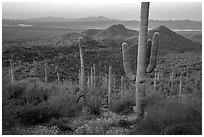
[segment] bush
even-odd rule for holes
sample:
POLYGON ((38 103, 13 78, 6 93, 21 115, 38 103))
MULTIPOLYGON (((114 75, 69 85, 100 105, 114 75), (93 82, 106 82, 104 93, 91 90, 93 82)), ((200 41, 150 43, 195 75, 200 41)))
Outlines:
POLYGON ((17 83, 13 84, 15 85, 10 85, 9 89, 8 90, 9 94, 9 98, 7 99, 19 99, 23 97, 21 96, 25 93, 26 87, 25 89, 25 85, 17 83))
POLYGON ((88 109, 90 114, 99 115, 101 114, 102 100, 103 96, 102 92, 103 93, 100 89, 94 88, 89 88, 89 90, 87 96, 87 100, 86 104, 87 103, 86 105, 88 109))
POLYGON ((57 119, 53 118, 53 120, 52 118, 48 124, 49 127, 57 126, 61 131, 72 131, 72 129, 69 122, 70 122, 70 121, 69 117, 67 120, 67 118, 63 118, 57 119))
POLYGON ((190 103, 191 101, 187 103, 181 100, 180 100, 173 98, 167 98, 162 100, 154 102, 152 106, 147 108, 146 113, 143 120, 142 120, 138 123, 136 128, 129 133, 132 134, 146 134, 150 135, 157 134, 201 134, 202 132, 202 115, 197 109, 192 106, 194 105, 190 103))
POLYGON ((15 119, 19 120, 20 123, 24 125, 34 125, 49 122, 52 118, 56 118, 57 119, 61 117, 60 109, 58 108, 45 103, 41 103, 37 105, 31 105, 29 104, 21 107, 16 114, 16 115, 15 119))
POLYGON ((130 99, 128 98, 127 100, 127 98, 123 100, 116 100, 112 102, 111 103, 110 110, 116 113, 128 114, 133 113, 133 106, 135 106, 135 101, 134 99, 130 99))
MULTIPOLYGON (((60 113, 65 117, 74 117, 82 110, 82 106, 81 102, 77 104, 76 103, 77 98, 78 96, 76 92, 74 91, 72 91, 68 92, 64 86, 64 84, 62 88, 62 85, 57 85, 55 92, 52 92, 50 95, 48 100, 47 100, 50 105, 58 108, 62 108, 60 109, 60 113)), ((71 89, 76 90, 73 88, 68 88, 71 89)), ((69 86, 71 86, 70 84, 69 86)))

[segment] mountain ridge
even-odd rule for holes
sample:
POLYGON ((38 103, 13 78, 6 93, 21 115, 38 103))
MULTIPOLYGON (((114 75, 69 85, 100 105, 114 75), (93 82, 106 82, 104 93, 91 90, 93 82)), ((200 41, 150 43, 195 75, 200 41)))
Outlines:
MULTIPOLYGON (((48 17, 37 19, 34 18, 21 20, 7 20, 3 19, 2 21, 2 25, 16 25, 21 23, 31 25, 34 27, 53 28, 63 28, 92 29, 104 29, 114 24, 121 24, 131 29, 139 29, 139 21, 135 20, 124 20, 108 18, 103 16, 93 17, 76 18, 72 18, 54 17, 48 16, 48 17)), ((184 30, 202 30, 202 22, 190 20, 154 20, 150 19, 149 22, 149 28, 152 29, 158 26, 163 25, 171 29, 184 30)))

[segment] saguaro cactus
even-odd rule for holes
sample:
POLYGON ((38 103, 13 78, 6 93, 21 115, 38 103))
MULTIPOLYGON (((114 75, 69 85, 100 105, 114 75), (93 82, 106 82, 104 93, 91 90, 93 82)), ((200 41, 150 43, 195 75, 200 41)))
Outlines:
POLYGON ((9 71, 11 78, 11 83, 13 86, 14 82, 14 67, 13 62, 10 58, 10 73, 9 71))
POLYGON ((108 106, 110 107, 111 98, 112 86, 112 68, 113 67, 109 66, 109 77, 108 90, 108 106))
POLYGON ((179 86, 178 97, 181 98, 182 96, 182 71, 180 74, 179 86))
POLYGON ((80 74, 81 72, 80 77, 80 89, 84 96, 84 104, 86 101, 86 97, 85 84, 86 80, 85 82, 85 77, 84 62, 84 58, 82 44, 81 45, 82 41, 82 37, 79 37, 79 45, 80 59, 81 66, 80 67, 80 74))
POLYGON ((95 89, 96 85, 96 68, 94 63, 93 65, 93 86, 95 89))
POLYGON ((138 50, 137 65, 137 75, 135 75, 132 71, 130 67, 130 63, 128 59, 127 52, 127 44, 125 43, 122 44, 123 54, 123 63, 125 72, 128 78, 135 81, 136 93, 136 106, 134 109, 136 116, 137 119, 139 119, 143 118, 144 114, 144 102, 143 100, 145 96, 146 75, 146 73, 151 73, 154 69, 156 65, 157 55, 159 39, 159 33, 157 32, 155 32, 153 38, 153 43, 151 40, 147 40, 148 21, 149 11, 149 2, 142 2, 141 7, 141 18, 140 23, 139 42, 138 50))

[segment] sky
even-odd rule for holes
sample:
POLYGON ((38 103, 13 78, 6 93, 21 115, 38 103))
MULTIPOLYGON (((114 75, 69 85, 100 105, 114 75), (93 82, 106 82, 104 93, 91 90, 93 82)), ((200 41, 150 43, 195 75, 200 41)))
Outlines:
MULTIPOLYGON (((2 2, 2 19, 24 19, 28 18, 45 17, 50 16, 57 17, 72 18, 89 17, 104 16, 110 18, 128 20, 139 20, 140 10, 140 2, 129 0, 108 1, 106 0, 102 1, 96 0, 85 0, 81 1, 77 0, 71 0, 73 1, 62 2, 58 2, 54 1, 50 2, 2 2)), ((183 19, 197 20, 202 21, 202 2, 150 2, 150 13, 149 18, 156 20, 185 20, 183 19)))

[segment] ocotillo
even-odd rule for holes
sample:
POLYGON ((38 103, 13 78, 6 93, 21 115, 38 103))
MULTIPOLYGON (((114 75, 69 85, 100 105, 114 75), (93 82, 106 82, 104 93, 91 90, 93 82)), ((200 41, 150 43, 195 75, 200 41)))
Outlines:
POLYGON ((110 107, 111 98, 112 86, 112 68, 113 67, 109 66, 109 77, 108 90, 108 106, 110 107))
POLYGON ((136 93, 136 106, 134 109, 136 116, 137 119, 143 118, 144 114, 144 105, 143 100, 145 96, 145 92, 146 76, 147 78, 146 73, 151 73, 154 69, 156 65, 157 55, 159 39, 159 33, 157 32, 155 32, 153 38, 153 42, 150 40, 147 41, 148 20, 149 12, 149 2, 142 2, 141 9, 141 17, 140 24, 139 41, 138 51, 137 64, 137 75, 135 76, 130 67, 130 65, 129 61, 127 57, 127 44, 125 43, 122 44, 123 54, 123 59, 124 69, 126 74, 128 78, 135 81, 136 93))

